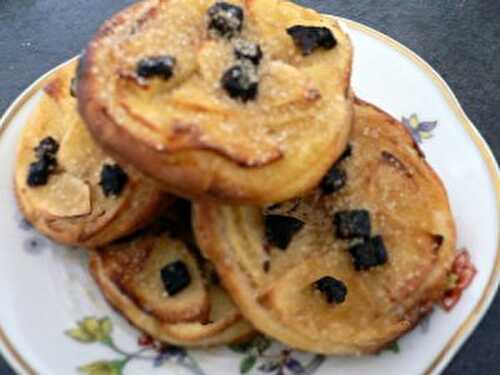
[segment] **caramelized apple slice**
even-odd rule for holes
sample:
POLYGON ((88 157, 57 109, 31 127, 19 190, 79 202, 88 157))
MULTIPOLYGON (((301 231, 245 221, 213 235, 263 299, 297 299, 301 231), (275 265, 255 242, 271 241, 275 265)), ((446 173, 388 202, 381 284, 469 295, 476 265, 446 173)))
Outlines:
POLYGON ((91 206, 90 189, 87 183, 67 173, 51 175, 46 185, 38 187, 30 193, 30 198, 34 206, 52 216, 60 218, 74 217, 87 215, 91 213, 91 206))

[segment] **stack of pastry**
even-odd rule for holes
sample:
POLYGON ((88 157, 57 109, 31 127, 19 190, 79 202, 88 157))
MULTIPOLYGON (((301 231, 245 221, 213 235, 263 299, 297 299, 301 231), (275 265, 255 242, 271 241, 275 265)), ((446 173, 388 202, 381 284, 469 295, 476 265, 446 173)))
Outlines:
POLYGON ((414 327, 444 293, 455 250, 455 229, 445 188, 403 125, 382 110, 356 97, 350 86, 353 49, 349 37, 335 19, 285 1, 265 0, 218 2, 210 0, 145 0, 125 9, 108 20, 89 43, 77 66, 72 62, 54 74, 37 109, 23 133, 18 152, 15 183, 19 203, 28 220, 53 240, 90 249, 90 270, 108 301, 135 326, 158 340, 175 345, 204 346, 242 341, 259 331, 297 349, 328 354, 355 354, 377 352, 414 327))

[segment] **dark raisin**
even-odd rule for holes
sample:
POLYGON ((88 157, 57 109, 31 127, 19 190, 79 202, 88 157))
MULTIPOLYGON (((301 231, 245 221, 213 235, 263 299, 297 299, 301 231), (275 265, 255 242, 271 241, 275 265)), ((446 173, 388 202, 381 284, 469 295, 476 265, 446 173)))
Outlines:
POLYGON ((329 194, 337 192, 341 190, 345 185, 347 180, 347 176, 345 171, 336 165, 334 165, 327 173, 322 180, 320 186, 324 194, 329 194))
POLYGON ((50 175, 55 169, 57 165, 57 160, 48 156, 45 156, 34 162, 30 164, 27 179, 27 184, 32 187, 41 186, 46 184, 50 175))
POLYGON ((174 57, 167 55, 163 56, 154 56, 145 58, 139 61, 137 65, 137 73, 139 77, 146 78, 157 76, 167 80, 172 77, 174 68, 176 64, 176 61, 174 57))
POLYGON ((191 279, 188 268, 184 262, 179 260, 174 262, 167 265, 161 269, 161 277, 164 287, 167 292, 169 296, 173 296, 177 294, 186 288, 191 283, 191 279))
POLYGON ((297 25, 287 29, 287 33, 291 36, 295 44, 302 52, 303 56, 310 55, 316 48, 332 49, 338 44, 332 32, 328 28, 324 27, 308 26, 297 25))
POLYGON ((221 85, 231 98, 235 99, 239 99, 244 102, 255 99, 258 93, 258 77, 255 68, 250 64, 239 64, 232 67, 227 71, 224 74, 221 80, 221 85))
POLYGON ((370 213, 365 210, 352 210, 350 211, 343 211, 337 212, 334 216, 334 224, 336 227, 336 233, 337 237, 342 239, 363 238, 369 238, 371 231, 370 213))
POLYGON ((250 61, 255 65, 259 65, 263 55, 260 45, 243 39, 239 39, 234 42, 234 53, 237 59, 246 59, 250 61))
POLYGON ((353 259, 354 266, 357 271, 370 269, 370 268, 385 264, 388 260, 387 252, 382 236, 375 236, 363 243, 358 244, 350 248, 349 251, 353 259))
POLYGON ((46 184, 51 173, 56 169, 57 165, 56 155, 59 149, 59 143, 53 138, 49 136, 42 139, 34 149, 37 161, 30 164, 27 179, 27 184, 32 187, 44 185, 46 184))
POLYGON ((110 195, 116 196, 120 195, 128 181, 128 177, 127 175, 120 166, 116 164, 114 165, 105 164, 101 170, 100 181, 99 185, 100 185, 106 197, 110 195))
POLYGON ((286 249, 291 241, 293 236, 303 228, 304 222, 295 218, 286 216, 278 215, 267 215, 265 218, 266 236, 268 243, 281 249, 284 250, 286 249))
POLYGON ((341 281, 329 276, 325 276, 314 283, 314 287, 318 289, 325 297, 328 303, 335 303, 339 304, 345 301, 347 293, 347 288, 345 284, 341 281))
POLYGON ((340 165, 342 161, 351 156, 352 152, 352 146, 348 145, 340 157, 323 178, 320 184, 320 187, 324 195, 325 194, 330 194, 335 193, 341 190, 345 185, 347 181, 347 174, 344 169, 341 168, 340 165))
POLYGON ((57 153, 59 149, 59 145, 57 141, 53 138, 49 136, 41 140, 37 147, 34 148, 37 159, 41 159, 45 157, 49 157, 54 158, 57 153))
POLYGON ((437 234, 438 235, 432 235, 432 238, 434 242, 436 250, 437 249, 439 249, 442 245, 444 243, 445 237, 441 235, 437 234))
POLYGON ((231 38, 242 30, 244 17, 244 13, 242 8, 238 6, 225 2, 218 2, 209 8, 207 13, 208 19, 208 29, 217 35, 222 37, 231 38))

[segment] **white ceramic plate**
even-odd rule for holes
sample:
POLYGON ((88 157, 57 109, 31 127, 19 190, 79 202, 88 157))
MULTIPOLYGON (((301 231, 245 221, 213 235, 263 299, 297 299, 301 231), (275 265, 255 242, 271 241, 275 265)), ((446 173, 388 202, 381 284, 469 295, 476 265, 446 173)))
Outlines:
POLYGON ((355 46, 353 85, 358 96, 379 106, 399 118, 405 117, 432 165, 443 179, 447 188, 458 227, 459 246, 468 248, 479 273, 451 314, 437 309, 426 322, 399 341, 399 353, 385 352, 379 355, 359 358, 328 358, 283 350, 275 344, 263 352, 257 347, 250 347, 240 353, 223 348, 199 351, 168 350, 159 354, 152 349, 139 347, 136 340, 140 334, 109 308, 87 272, 87 261, 84 253, 55 245, 37 233, 24 222, 16 206, 12 186, 13 168, 17 141, 21 129, 40 96, 40 89, 50 74, 46 75, 27 89, 5 114, 1 121, 0 156, 2 163, 0 170, 0 240, 2 247, 0 254, 0 338, 2 352, 20 374, 68 375, 81 372, 93 375, 198 374, 238 374, 242 369, 257 374, 362 374, 366 373, 405 374, 440 373, 476 326, 493 298, 499 282, 498 241, 498 204, 499 188, 498 167, 490 151, 442 79, 429 66, 413 53, 388 37, 357 23, 345 20, 345 25, 350 32, 355 46), (88 331, 105 330, 114 344, 93 341, 91 334, 85 344, 73 339, 64 332, 77 326, 84 319, 88 331))

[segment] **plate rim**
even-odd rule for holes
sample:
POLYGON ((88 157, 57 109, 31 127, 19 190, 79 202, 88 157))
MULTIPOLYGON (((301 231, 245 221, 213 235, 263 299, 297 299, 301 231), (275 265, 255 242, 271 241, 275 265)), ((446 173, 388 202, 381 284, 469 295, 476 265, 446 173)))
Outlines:
MULTIPOLYGON (((393 38, 362 23, 346 18, 324 14, 330 17, 334 17, 350 29, 363 32, 389 46, 393 48, 416 64, 435 84, 459 120, 462 126, 472 140, 487 168, 496 197, 497 218, 500 217, 500 189, 499 166, 490 147, 465 112, 454 93, 441 75, 416 53, 393 38)), ((425 374, 438 374, 444 369, 474 331, 488 310, 498 289, 500 281, 500 229, 497 238, 497 247, 494 266, 479 300, 470 313, 443 348, 437 355, 425 372, 425 374)), ((40 90, 54 73, 61 68, 79 58, 77 55, 56 66, 39 77, 21 93, 7 109, 0 118, 0 137, 24 105, 28 101, 40 90)), ((7 336, 0 321, 0 352, 17 373, 35 375, 38 374, 16 348, 14 343, 7 336)))

